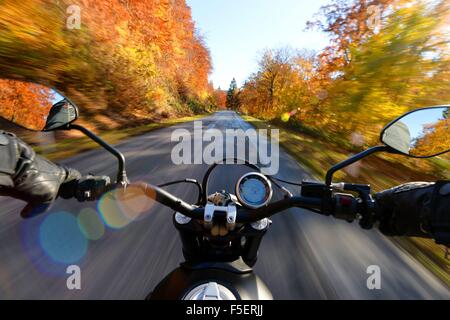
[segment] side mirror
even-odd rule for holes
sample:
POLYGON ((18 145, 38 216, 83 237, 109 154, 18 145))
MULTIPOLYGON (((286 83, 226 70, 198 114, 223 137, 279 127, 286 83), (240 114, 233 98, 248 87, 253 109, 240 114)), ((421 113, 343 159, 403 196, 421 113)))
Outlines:
POLYGON ((67 100, 65 97, 64 99, 55 103, 50 110, 46 120, 45 128, 44 126, 43 131, 52 131, 60 129, 75 121, 78 117, 78 110, 75 105, 74 105, 67 100))
POLYGON ((326 186, 331 186, 334 173, 372 154, 380 152, 398 153, 417 158, 430 158, 450 151, 450 106, 438 106, 418 109, 405 114, 390 123, 381 131, 380 139, 383 145, 375 146, 357 154, 335 165, 328 170, 325 179, 326 186))
POLYGON ((118 161, 117 184, 125 186, 128 184, 125 167, 125 158, 123 154, 96 135, 82 126, 72 123, 77 119, 79 114, 78 109, 75 104, 54 89, 39 84, 22 81, 4 79, 0 79, 0 120, 3 118, 24 128, 36 131, 73 130, 77 130, 83 133, 115 156, 118 161))
POLYGON ((37 131, 50 131, 62 129, 77 119, 79 114, 76 106, 68 99, 55 90, 44 85, 21 81, 4 79, 0 79, 0 117, 27 129, 37 131))
POLYGON ((409 112, 388 124, 381 133, 380 138, 381 142, 400 153, 411 157, 420 158, 427 158, 436 156, 450 151, 450 106, 438 106, 420 109, 409 112))

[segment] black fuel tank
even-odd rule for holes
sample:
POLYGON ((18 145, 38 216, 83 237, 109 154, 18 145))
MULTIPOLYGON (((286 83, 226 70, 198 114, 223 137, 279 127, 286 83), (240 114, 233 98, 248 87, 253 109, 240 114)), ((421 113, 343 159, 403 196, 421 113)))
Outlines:
POLYGON ((173 271, 161 281, 147 298, 153 300, 179 300, 184 299, 196 289, 211 283, 216 283, 219 287, 228 289, 237 300, 272 300, 273 298, 269 290, 259 277, 257 277, 251 268, 249 268, 240 261, 230 263, 203 263, 191 264, 185 263, 173 271))

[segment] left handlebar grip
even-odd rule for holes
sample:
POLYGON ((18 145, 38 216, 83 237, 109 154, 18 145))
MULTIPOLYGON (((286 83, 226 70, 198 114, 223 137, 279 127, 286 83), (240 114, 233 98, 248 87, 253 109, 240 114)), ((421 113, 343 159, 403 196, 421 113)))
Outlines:
POLYGON ((76 187, 74 197, 79 201, 93 201, 99 199, 103 194, 111 189, 112 185, 109 177, 107 176, 95 176, 89 175, 84 177, 78 181, 76 187))
POLYGON ((202 210, 197 210, 197 208, 189 204, 178 198, 166 191, 158 187, 145 183, 137 184, 144 192, 147 196, 164 205, 180 213, 192 218, 202 218, 201 213, 202 210))

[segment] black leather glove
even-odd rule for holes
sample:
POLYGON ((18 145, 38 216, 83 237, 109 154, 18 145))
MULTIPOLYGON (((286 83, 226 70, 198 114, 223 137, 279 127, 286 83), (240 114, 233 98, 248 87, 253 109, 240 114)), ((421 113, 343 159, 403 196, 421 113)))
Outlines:
POLYGON ((103 194, 109 190, 111 185, 110 178, 107 176, 95 176, 89 175, 84 177, 77 182, 77 186, 75 190, 74 197, 79 201, 93 201, 99 199, 101 196, 103 194))
POLYGON ((389 236, 413 236, 430 238, 434 238, 438 244, 450 245, 450 181, 439 181, 435 183, 416 182, 404 184, 382 192, 375 195, 380 224, 379 228, 382 233, 389 236))
POLYGON ((3 183, 0 184, 0 194, 13 197, 27 202, 28 203, 22 211, 20 216, 27 218, 45 212, 57 197, 61 186, 67 183, 73 182, 81 178, 80 173, 76 170, 55 164, 36 154, 32 148, 14 135, 0 131, 0 143, 2 167, 3 183))

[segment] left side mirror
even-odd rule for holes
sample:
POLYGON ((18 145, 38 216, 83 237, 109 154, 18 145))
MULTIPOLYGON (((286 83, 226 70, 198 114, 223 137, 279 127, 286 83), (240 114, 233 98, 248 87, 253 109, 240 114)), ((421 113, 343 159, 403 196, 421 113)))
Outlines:
POLYGON ((450 106, 439 106, 414 110, 402 116, 388 124, 383 130, 380 137, 382 143, 403 154, 417 158, 427 158, 439 155, 450 151, 450 106))
POLYGON ((74 121, 78 118, 78 108, 68 99, 55 90, 44 85, 21 81, 4 79, 0 79, 0 117, 27 129, 38 131, 51 131, 61 129, 74 121))

